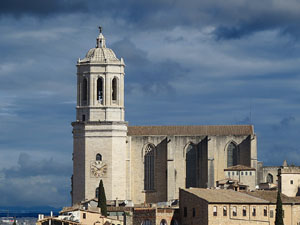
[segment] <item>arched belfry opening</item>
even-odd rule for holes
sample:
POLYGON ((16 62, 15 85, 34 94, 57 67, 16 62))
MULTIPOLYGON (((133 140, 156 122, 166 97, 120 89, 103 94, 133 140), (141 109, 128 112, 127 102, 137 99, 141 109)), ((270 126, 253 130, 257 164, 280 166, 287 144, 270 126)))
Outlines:
POLYGON ((117 86, 117 78, 115 78, 117 77, 113 78, 112 83, 112 99, 113 101, 117 101, 117 93, 118 95, 117 91, 118 93, 117 86))
POLYGON ((145 149, 144 162, 144 190, 154 190, 154 172, 155 166, 154 168, 155 162, 155 148, 152 144, 148 144, 145 149))
POLYGON ((197 157, 198 159, 197 152, 197 146, 191 143, 187 146, 186 151, 186 188, 193 187, 197 187, 197 157))
POLYGON ((274 183, 273 176, 273 175, 269 173, 267 176, 267 183, 274 183))
POLYGON ((100 76, 100 78, 98 78, 97 83, 97 101, 101 104, 103 104, 103 88, 104 90, 103 85, 103 80, 100 76))
POLYGON ((232 142, 228 145, 227 150, 227 167, 229 167, 234 166, 238 164, 238 146, 234 143, 232 142))
POLYGON ((82 87, 82 102, 85 106, 87 103, 88 88, 87 86, 88 85, 87 83, 87 79, 85 78, 83 78, 82 87))

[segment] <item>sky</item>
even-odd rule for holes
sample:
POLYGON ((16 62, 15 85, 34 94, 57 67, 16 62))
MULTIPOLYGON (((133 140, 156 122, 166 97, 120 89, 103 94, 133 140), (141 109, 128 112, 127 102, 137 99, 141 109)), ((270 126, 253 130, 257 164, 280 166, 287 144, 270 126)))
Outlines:
POLYGON ((107 46, 114 50, 118 58, 123 57, 126 65, 125 86, 125 95, 126 119, 130 125, 194 125, 253 124, 258 141, 258 160, 263 161, 265 165, 281 165, 285 158, 289 164, 300 165, 299 143, 300 119, 300 2, 296 0, 227 0, 153 0, 149 1, 131 0, 43 0, 12 0, 2 2, 0 8, 0 166, 0 206, 34 206, 47 205, 55 207, 70 205, 70 195, 72 167, 72 131, 71 122, 75 120, 76 92, 76 63, 78 58, 83 58, 89 49, 95 47, 98 33, 98 26, 102 26, 107 46))

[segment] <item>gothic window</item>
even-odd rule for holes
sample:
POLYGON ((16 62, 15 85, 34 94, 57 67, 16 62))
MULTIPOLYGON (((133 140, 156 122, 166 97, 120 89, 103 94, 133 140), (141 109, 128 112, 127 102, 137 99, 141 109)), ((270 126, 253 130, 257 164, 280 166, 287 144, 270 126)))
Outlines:
POLYGON ((238 149, 236 145, 232 142, 228 145, 227 152, 227 167, 229 167, 234 166, 238 164, 238 149))
POLYGON ((267 176, 267 183, 273 183, 273 175, 269 173, 267 176))
POLYGON ((96 161, 102 161, 102 155, 98 153, 96 156, 96 161))
POLYGON ((112 83, 112 100, 115 101, 117 100, 117 78, 113 78, 112 83))
POLYGON ((155 149, 153 145, 149 144, 146 147, 145 151, 144 162, 144 190, 154 190, 154 151, 155 149))
POLYGON ((167 221, 164 219, 162 219, 160 223, 160 225, 167 225, 167 221))
POLYGON ((178 224, 177 220, 173 219, 172 218, 171 225, 178 225, 178 224))
POLYGON ((87 89, 87 79, 85 78, 83 79, 82 88, 82 98, 83 104, 86 104, 88 92, 87 91, 88 87, 87 89))
POLYGON ((95 191, 95 197, 98 198, 99 192, 99 187, 97 187, 95 191))
POLYGON ((152 225, 151 221, 149 220, 144 220, 142 223, 142 225, 152 225))
POLYGON ((193 187, 197 187, 197 148, 195 145, 191 144, 190 143, 186 150, 186 188, 193 187))
POLYGON ((103 104, 103 80, 102 78, 98 78, 97 83, 97 101, 101 104, 103 104))

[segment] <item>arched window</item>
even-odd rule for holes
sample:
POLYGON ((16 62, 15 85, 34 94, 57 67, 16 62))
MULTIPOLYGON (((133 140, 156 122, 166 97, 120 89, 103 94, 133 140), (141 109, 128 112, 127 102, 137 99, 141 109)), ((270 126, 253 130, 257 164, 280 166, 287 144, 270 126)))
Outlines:
POLYGON ((164 219, 162 219, 160 223, 160 225, 167 225, 167 221, 164 219))
POLYGON ((103 104, 103 80, 102 78, 98 78, 97 83, 97 101, 101 104, 103 104))
POLYGON ((115 101, 117 100, 117 78, 113 78, 112 83, 112 100, 115 101))
POLYGON ((88 92, 87 91, 87 79, 85 78, 83 79, 82 88, 82 98, 83 104, 86 104, 88 92))
POLYGON ((197 187, 197 148, 195 145, 191 144, 189 144, 186 150, 186 188, 193 187, 197 187))
POLYGON ((149 220, 144 220, 142 223, 142 225, 152 225, 151 221, 149 220))
POLYGON ((227 167, 229 167, 234 166, 238 164, 238 149, 236 145, 232 142, 228 145, 227 152, 227 167))
POLYGON ((267 183, 273 183, 273 175, 269 173, 267 176, 267 183))
POLYGON ((144 190, 154 190, 154 152, 155 148, 153 145, 149 144, 146 147, 145 151, 144 162, 144 190))
POLYGON ((99 192, 99 187, 97 187, 95 191, 95 197, 98 198, 99 192))
POLYGON ((176 219, 172 219, 171 224, 172 225, 178 225, 178 223, 176 219))
POLYGON ((96 161, 102 161, 102 155, 98 153, 96 156, 96 161))

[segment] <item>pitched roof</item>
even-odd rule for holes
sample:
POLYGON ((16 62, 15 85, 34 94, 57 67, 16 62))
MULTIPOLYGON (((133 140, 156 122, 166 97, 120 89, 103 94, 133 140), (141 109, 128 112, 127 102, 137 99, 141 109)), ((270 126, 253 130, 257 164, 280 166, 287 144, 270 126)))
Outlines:
MULTIPOLYGON (((257 190, 258 191, 248 192, 244 192, 247 193, 249 195, 263 199, 264 199, 272 203, 276 204, 277 198, 277 191, 273 191, 257 190)), ((300 197, 289 197, 283 194, 281 194, 281 197, 282 203, 300 203, 300 197)))
POLYGON ((192 125, 190 126, 128 126, 128 136, 145 136, 152 135, 163 136, 167 135, 169 136, 174 135, 178 135, 185 136, 183 135, 204 136, 208 135, 212 136, 243 135, 254 135, 254 129, 252 125, 192 125))
POLYGON ((196 196, 205 200, 210 203, 238 203, 236 204, 243 203, 241 204, 250 203, 258 203, 262 204, 263 203, 267 204, 268 202, 267 200, 261 199, 244 193, 231 190, 223 189, 212 189, 194 188, 190 188, 188 189, 180 189, 182 190, 190 193, 196 195, 196 196))
POLYGON ((257 169, 253 168, 243 165, 236 165, 234 166, 229 167, 225 169, 223 170, 225 171, 254 171, 257 169))

